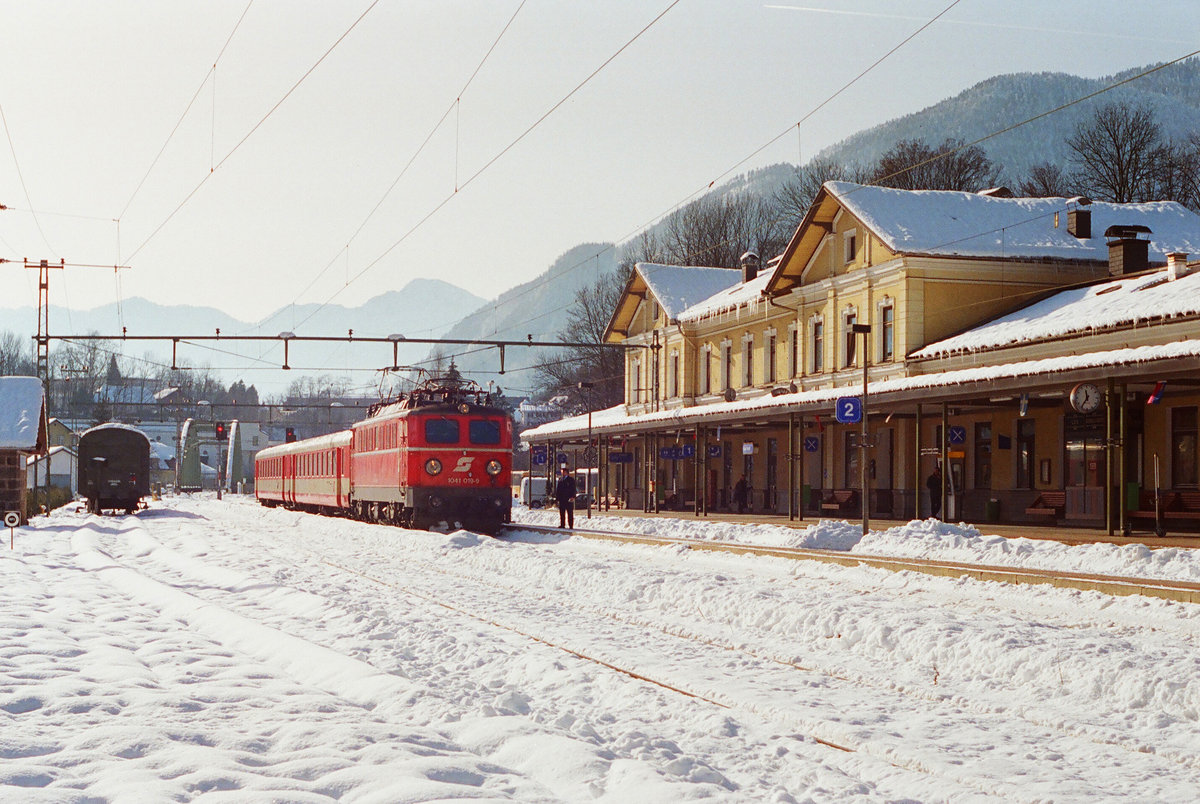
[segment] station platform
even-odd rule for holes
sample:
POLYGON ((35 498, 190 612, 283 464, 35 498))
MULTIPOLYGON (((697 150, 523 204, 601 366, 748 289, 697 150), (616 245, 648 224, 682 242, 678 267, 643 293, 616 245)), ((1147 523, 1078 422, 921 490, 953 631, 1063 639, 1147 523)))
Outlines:
MULTIPOLYGON (((1073 544, 1089 543, 1137 544, 1153 548, 1172 547, 1200 548, 1200 532, 1168 532, 1166 536, 1159 538, 1151 531, 1143 529, 1133 531, 1132 535, 1115 534, 1111 536, 1102 528, 1029 524, 967 523, 977 528, 981 533, 1006 537, 1050 540, 1073 544)), ((715 522, 727 522, 751 524, 766 524, 803 529, 822 518, 812 516, 793 520, 786 515, 714 512, 700 516, 688 511, 662 511, 655 513, 629 509, 612 509, 608 512, 592 508, 592 519, 602 521, 606 516, 652 517, 715 522)), ((869 525, 872 530, 882 530, 905 525, 912 520, 871 517, 869 525)), ((582 527, 587 518, 586 508, 576 508, 576 527, 582 527)), ((854 523, 862 519, 838 518, 854 523)), ((603 526, 594 522, 593 527, 603 526)))

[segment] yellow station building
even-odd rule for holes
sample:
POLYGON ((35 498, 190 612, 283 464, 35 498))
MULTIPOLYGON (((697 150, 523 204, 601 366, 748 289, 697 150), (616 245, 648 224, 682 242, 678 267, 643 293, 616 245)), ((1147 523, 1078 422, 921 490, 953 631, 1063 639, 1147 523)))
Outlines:
POLYGON ((637 264, 610 322, 605 339, 625 347, 625 404, 529 429, 521 436, 552 464, 564 456, 577 466, 599 465, 602 502, 646 510, 673 508, 703 512, 733 510, 738 479, 746 477, 746 510, 802 517, 863 515, 900 519, 929 516, 936 506, 942 518, 1154 528, 1154 489, 1169 529, 1200 525, 1197 405, 1200 395, 1200 217, 1176 203, 1110 204, 1079 198, 1015 198, 1003 188, 982 193, 902 190, 829 181, 820 192, 783 253, 761 267, 755 254, 744 256, 742 269, 637 264))

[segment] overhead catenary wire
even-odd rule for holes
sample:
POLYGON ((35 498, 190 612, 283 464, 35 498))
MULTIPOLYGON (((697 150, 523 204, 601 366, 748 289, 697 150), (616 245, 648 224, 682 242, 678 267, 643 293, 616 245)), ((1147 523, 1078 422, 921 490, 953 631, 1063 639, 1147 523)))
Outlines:
MULTIPOLYGON (((1200 54, 1198 49, 1077 98, 974 140, 937 154, 931 158, 879 178, 879 181, 886 181, 953 155, 964 149, 972 147, 1031 123, 1062 111, 1200 54)), ((695 197, 702 189, 636 228, 620 239, 618 245, 663 219, 695 197)), ((610 245, 570 266, 563 269, 548 281, 555 281, 582 267, 595 258, 617 247, 610 245)), ((492 312, 525 296, 543 286, 532 286, 490 306, 488 311, 492 312)), ((739 166, 792 130, 790 125, 785 131, 738 163, 739 166)), ((717 248, 723 243, 709 245, 710 249, 717 248)), ((512 328, 506 328, 495 332, 508 331, 512 328)))
POLYGON ((381 0, 373 0, 370 4, 338 38, 281 97, 266 113, 210 170, 197 184, 130 254, 127 259, 132 260, 191 200, 207 182, 258 130, 349 35, 381 0))
POLYGON ((214 85, 214 129, 215 127, 215 73, 216 67, 253 4, 253 0, 249 0, 222 47, 202 81, 187 104, 183 112, 168 135, 146 171, 116 218, 118 221, 123 218, 156 166, 201 93, 212 78, 214 85))
POLYGON ((359 279, 385 258, 443 208, 462 190, 469 186, 543 123, 577 93, 672 10, 682 0, 671 0, 668 6, 605 60, 586 77, 507 145, 492 157, 451 193, 444 198, 400 237, 359 271, 296 326, 301 325, 309 320, 330 303, 348 286, 359 279))
MULTIPOLYGON (((350 284, 349 262, 349 248, 423 152, 452 111, 456 111, 459 107, 462 96, 465 94, 528 0, 522 1, 496 37, 473 71, 448 107, 410 157, 401 170, 347 241, 343 248, 347 258, 347 276, 345 284, 350 284)), ((297 293, 290 304, 295 304, 329 269, 336 262, 342 251, 336 254, 302 290, 297 293)), ((287 304, 255 325, 262 326, 280 313, 287 304)), ((458 189, 457 162, 456 150, 456 163, 455 188, 458 189)), ((457 120, 456 121, 456 148, 458 139, 457 120)))
MULTIPOLYGON (((618 240, 618 244, 625 242, 640 232, 644 231, 655 223, 665 218, 701 194, 712 188, 720 180, 788 134, 794 127, 798 127, 876 68, 957 5, 962 0, 953 0, 949 5, 892 48, 840 88, 804 115, 794 124, 790 125, 784 131, 753 151, 710 181, 703 187, 693 192, 667 209, 638 226, 618 240)), ((552 280, 557 279, 597 258, 608 251, 613 250, 616 246, 609 246, 557 274, 552 280)), ((502 304, 507 305, 531 292, 534 288, 529 288, 492 306, 492 310, 498 309, 502 304)), ((353 278, 355 279, 372 266, 369 265, 353 278)), ((411 230, 405 235, 405 239, 411 234, 411 230)))
MULTIPOLYGON (((1073 102, 1043 113, 1040 115, 1030 118, 1027 120, 996 132, 987 136, 966 144, 962 147, 968 147, 971 145, 980 143, 991 137, 999 135, 1026 123, 1039 119, 1076 103, 1082 102, 1114 87, 1107 87, 1109 88, 1102 89, 1083 98, 1078 99, 1073 102)), ((1169 62, 1146 72, 1138 76, 1135 76, 1113 85, 1115 87, 1129 82, 1150 73, 1158 69, 1161 69, 1182 59, 1195 55, 1198 51, 1196 51, 1172 62, 1169 62)), ((511 299, 501 303, 501 304, 505 304, 512 300, 511 299)), ((582 264, 588 262, 585 259, 582 264)), ((604 253, 602 251, 597 253, 604 253)), ((789 126, 789 132, 791 127, 789 126)), ((748 159, 752 157, 747 157, 748 159)))

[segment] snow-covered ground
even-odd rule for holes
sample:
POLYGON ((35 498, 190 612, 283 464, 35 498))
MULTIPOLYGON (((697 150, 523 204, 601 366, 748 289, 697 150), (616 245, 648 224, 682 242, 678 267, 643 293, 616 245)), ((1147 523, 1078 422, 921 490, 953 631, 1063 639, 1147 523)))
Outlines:
MULTIPOLYGON (((464 532, 433 534, 260 508, 251 499, 168 498, 133 518, 95 517, 65 510, 18 530, 15 550, 0 550, 0 801, 439 801, 457 799, 540 801, 1194 801, 1200 799, 1200 606, 823 564, 529 535, 496 540, 464 532)), ((969 560, 1195 578, 1190 550, 1143 551, 1001 541, 968 528, 922 522, 863 538, 842 522, 785 535, 692 522, 673 534, 969 560)))

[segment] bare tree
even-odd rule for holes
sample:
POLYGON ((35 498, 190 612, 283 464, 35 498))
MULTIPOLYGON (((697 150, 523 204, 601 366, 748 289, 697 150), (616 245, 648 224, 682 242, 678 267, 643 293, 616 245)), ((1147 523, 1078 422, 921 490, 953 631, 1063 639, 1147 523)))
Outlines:
POLYGON ((1059 166, 1046 162, 1031 166, 1028 176, 1019 184, 1018 194, 1023 197, 1045 198, 1052 197, 1071 197, 1077 194, 1071 191, 1068 175, 1059 166))
POLYGON ((536 382, 547 396, 564 395, 569 396, 573 407, 580 409, 597 409, 610 407, 623 401, 624 383, 624 357, 621 350, 600 345, 629 276, 629 270, 619 270, 601 277, 592 285, 581 289, 576 293, 574 302, 568 310, 568 321, 558 335, 562 341, 587 344, 572 351, 558 350, 543 353, 536 369, 536 382), (581 389, 580 382, 591 385, 581 389))
POLYGON ((1154 180, 1156 185, 1155 194, 1157 199, 1178 201, 1193 210, 1200 211, 1200 134, 1192 133, 1188 139, 1182 142, 1170 142, 1157 149, 1154 180))
POLYGON ((34 363, 32 339, 24 338, 10 331, 0 332, 0 375, 6 376, 21 375, 32 376, 36 370, 34 363))
POLYGON ((977 146, 965 146, 961 140, 947 139, 935 149, 922 140, 901 140, 880 157, 871 174, 871 183, 894 188, 913 190, 950 190, 975 192, 994 185, 1000 172, 983 150, 977 146))
POLYGON ((705 197, 691 203, 671 214, 664 223, 661 245, 663 261, 679 265, 699 265, 717 267, 737 267, 742 253, 753 250, 761 255, 772 256, 783 250, 791 233, 791 220, 784 215, 776 203, 753 195, 725 195, 719 198, 705 197))
POLYGON ((317 376, 303 376, 289 383, 285 396, 290 400, 299 401, 326 401, 347 395, 352 385, 348 377, 324 374, 317 376))
POLYGON ((817 194, 826 181, 862 181, 868 178, 861 170, 855 170, 827 159, 814 159, 802 167, 797 169, 795 176, 783 184, 774 196, 774 202, 782 216, 791 223, 791 228, 795 229, 808 211, 817 194))
POLYGON ((1074 133, 1067 141, 1075 174, 1075 181, 1083 193, 1095 199, 1118 203, 1126 203, 1149 200, 1158 195, 1158 180, 1163 144, 1161 129, 1151 109, 1120 102, 1103 105, 1090 118, 1079 123, 1074 133))

